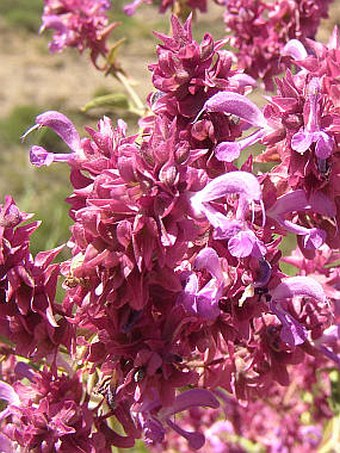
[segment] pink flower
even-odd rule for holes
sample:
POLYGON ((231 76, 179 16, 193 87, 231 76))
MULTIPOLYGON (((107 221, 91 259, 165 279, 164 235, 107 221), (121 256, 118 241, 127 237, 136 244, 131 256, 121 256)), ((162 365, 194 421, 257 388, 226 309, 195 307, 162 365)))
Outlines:
POLYGON ((334 140, 331 136, 321 129, 320 124, 320 82, 318 78, 315 78, 310 81, 308 88, 309 93, 307 102, 305 104, 305 116, 304 121, 305 127, 300 129, 297 133, 293 135, 291 142, 292 149, 302 154, 308 150, 313 143, 315 143, 315 152, 317 159, 324 160, 328 159, 332 154, 335 144, 334 140))
POLYGON ((199 288, 199 278, 195 272, 188 273, 184 272, 181 279, 185 278, 185 285, 182 292, 179 296, 178 303, 182 303, 188 311, 196 314, 205 320, 215 320, 220 313, 218 304, 223 291, 224 279, 222 270, 218 255, 214 249, 208 247, 201 250, 196 257, 194 264, 194 269, 198 271, 203 270, 207 271, 212 278, 206 282, 205 285, 199 288))
POLYGON ((273 90, 273 77, 283 71, 283 67, 280 63, 280 52, 289 40, 295 38, 303 40, 307 38, 314 38, 321 19, 327 15, 330 0, 323 1, 319 0, 312 1, 308 0, 276 0, 272 2, 267 2, 260 0, 230 0, 225 3, 226 8, 224 19, 230 38, 231 45, 236 49, 239 65, 254 78, 261 78, 267 90, 273 90))
POLYGON ((215 239, 229 239, 228 246, 230 252, 233 256, 244 257, 251 255, 258 257, 262 256, 265 251, 263 244, 259 241, 254 233, 248 226, 246 220, 246 216, 248 212, 248 205, 251 204, 254 210, 254 202, 259 203, 264 214, 261 189, 256 177, 249 173, 241 171, 227 173, 216 178, 211 181, 200 191, 191 195, 190 200, 190 204, 194 215, 198 217, 204 215, 215 229, 214 235, 215 239), (228 216, 212 206, 211 202, 227 196, 239 194, 239 200, 232 221, 230 214, 228 216))
POLYGON ((40 372, 27 372, 25 378, 30 379, 30 385, 24 384, 18 379, 12 386, 0 381, 0 398, 6 401, 7 406, 0 415, 0 423, 7 419, 7 423, 2 425, 2 432, 5 437, 6 441, 11 441, 12 446, 17 445, 30 449, 37 448, 44 448, 50 451, 56 448, 66 451, 77 449, 88 452, 95 452, 98 446, 103 452, 109 452, 112 448, 106 448, 104 435, 93 433, 93 426, 95 418, 88 407, 86 402, 81 401, 82 393, 81 383, 77 374, 70 378, 65 375, 55 376, 45 370, 40 372))
POLYGON ((108 21, 107 12, 111 6, 110 0, 45 0, 42 21, 41 31, 48 29, 54 30, 54 34, 49 47, 52 52, 60 52, 66 47, 76 47, 81 53, 88 47, 91 52, 91 58, 95 65, 98 55, 107 55, 108 49, 106 43, 108 36, 112 30, 117 24, 113 24, 109 25, 108 21))
POLYGON ((304 343, 307 339, 307 329, 289 313, 284 309, 280 302, 286 299, 290 299, 296 297, 312 298, 313 299, 322 305, 326 305, 326 297, 322 286, 316 281, 308 277, 300 276, 295 277, 289 277, 285 279, 275 288, 271 292, 271 297, 272 297, 270 305, 273 312, 282 323, 282 328, 280 336, 283 341, 291 346, 295 346, 304 343))
POLYGON ((0 314, 0 330, 8 339, 14 343, 17 353, 27 356, 40 356, 55 351, 61 343, 69 345, 72 334, 67 321, 64 317, 57 323, 56 314, 61 315, 62 311, 55 303, 55 297, 60 264, 51 264, 63 247, 58 247, 52 250, 38 253, 34 260, 29 251, 30 236, 40 224, 37 222, 22 224, 32 216, 19 211, 12 198, 7 195, 5 204, 0 207, 0 291, 2 310, 0 314))
POLYGON ((179 423, 172 419, 172 416, 189 409, 193 407, 198 407, 203 406, 215 409, 219 408, 219 402, 212 393, 205 389, 198 389, 198 388, 185 391, 177 396, 172 406, 168 408, 159 409, 156 402, 151 402, 141 405, 136 405, 133 409, 136 413, 138 419, 142 426, 148 443, 153 444, 162 442, 164 435, 164 430, 163 423, 165 423, 178 434, 187 440, 190 448, 197 449, 201 448, 205 442, 205 438, 203 434, 199 432, 189 432, 182 428, 179 423))
POLYGON ((241 126, 237 117, 224 115, 215 105, 220 101, 214 96, 242 93, 251 90, 255 83, 253 79, 232 68, 232 54, 222 49, 225 41, 214 41, 211 35, 207 33, 200 44, 195 41, 192 36, 191 17, 182 25, 174 15, 171 20, 173 35, 172 37, 157 33, 155 34, 163 43, 157 47, 158 63, 149 66, 153 76, 153 82, 157 91, 148 98, 152 110, 158 115, 163 115, 172 120, 176 118, 177 125, 182 137, 188 141, 192 149, 197 149, 197 163, 203 166, 209 165, 213 173, 223 173, 223 166, 213 158, 212 147, 219 143, 227 140, 232 141, 241 134, 241 126))

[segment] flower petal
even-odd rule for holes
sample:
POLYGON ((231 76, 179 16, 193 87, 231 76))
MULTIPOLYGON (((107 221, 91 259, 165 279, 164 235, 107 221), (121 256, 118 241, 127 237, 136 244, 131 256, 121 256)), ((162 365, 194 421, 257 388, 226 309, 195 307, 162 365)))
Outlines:
POLYGON ((297 276, 295 277, 290 277, 283 279, 281 283, 277 287, 272 290, 271 294, 273 300, 279 300, 291 298, 295 296, 311 297, 321 302, 326 303, 326 296, 322 287, 320 283, 309 277, 301 276, 297 276))
POLYGON ((215 154, 216 158, 220 161, 231 162, 238 158, 240 156, 241 150, 241 146, 239 142, 221 142, 216 146, 215 150, 215 154))
POLYGON ((177 424, 168 419, 167 424, 175 431, 180 435, 187 439, 188 443, 191 448, 195 450, 199 449, 204 445, 205 441, 205 437, 202 433, 196 432, 189 432, 183 429, 177 424))
POLYGON ((197 294, 196 298, 197 304, 197 312, 203 319, 208 320, 215 320, 220 314, 220 310, 218 304, 218 302, 222 293, 222 288, 215 279, 211 279, 197 294))
POLYGON ((302 127, 297 133, 293 135, 291 141, 291 148, 301 154, 304 154, 309 148, 313 142, 314 140, 314 133, 312 133, 305 131, 302 127))
POLYGON ((283 56, 288 56, 292 58, 297 61, 306 59, 308 55, 308 54, 303 44, 299 40, 295 39, 290 39, 292 40, 288 41, 281 52, 282 57, 283 56))
POLYGON ((249 202, 254 201, 260 201, 262 198, 262 194, 260 185, 257 179, 253 174, 243 171, 234 171, 222 175, 215 178, 211 181, 200 191, 193 194, 191 198, 191 204, 195 211, 202 212, 202 203, 204 203, 218 199, 230 194, 237 194, 242 195, 249 199, 249 202))
POLYGON ((255 241, 256 241, 255 235, 250 231, 241 231, 228 241, 228 248, 230 253, 234 256, 239 258, 243 258, 248 256, 252 253, 255 241))
POLYGON ((236 115, 251 125, 263 128, 266 123, 265 117, 260 109, 251 101, 246 97, 238 93, 230 92, 219 92, 210 98, 204 105, 203 110, 210 112, 216 112, 236 115))
POLYGON ((35 167, 47 166, 51 165, 54 159, 54 154, 48 151, 42 147, 34 145, 30 150, 30 161, 35 167))
POLYGON ((164 409, 164 416, 168 417, 175 414, 189 409, 193 407, 209 407, 215 409, 219 407, 219 403, 215 396, 208 390, 196 388, 187 390, 177 396, 172 406, 164 409))
POLYGON ((302 344, 306 341, 308 334, 306 329, 296 320, 288 313, 274 303, 272 303, 271 308, 273 312, 278 318, 282 324, 282 328, 280 338, 286 343, 291 346, 296 346, 302 344))
POLYGON ((20 399, 18 395, 12 386, 7 383, 3 381, 0 381, 0 399, 1 399, 11 404, 18 404, 20 403, 20 399))
POLYGON ((81 142, 80 137, 72 122, 64 115, 59 112, 55 111, 48 111, 36 117, 36 122, 40 127, 45 126, 51 128, 55 133, 61 137, 64 142, 68 145, 70 149, 74 151, 78 151, 81 147, 81 142))
POLYGON ((223 280, 223 276, 219 258, 216 252, 213 248, 207 247, 199 252, 195 260, 194 267, 199 270, 203 269, 207 270, 210 274, 218 280, 223 280))
POLYGON ((334 139, 326 133, 322 131, 318 133, 318 139, 316 143, 315 152, 316 156, 320 159, 324 160, 330 157, 332 153, 334 146, 334 139))
POLYGON ((325 231, 321 229, 316 228, 312 228, 303 238, 303 244, 306 249, 318 249, 324 244, 327 235, 325 231))

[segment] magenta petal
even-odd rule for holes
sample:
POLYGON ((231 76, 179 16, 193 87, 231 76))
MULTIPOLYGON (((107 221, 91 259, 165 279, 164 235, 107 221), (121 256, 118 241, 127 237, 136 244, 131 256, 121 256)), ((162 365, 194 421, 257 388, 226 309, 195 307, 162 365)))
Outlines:
POLYGON ((60 35, 67 32, 67 28, 66 26, 58 15, 50 15, 46 16, 46 14, 43 19, 43 24, 40 30, 40 32, 42 32, 46 29, 53 29, 57 31, 60 35))
POLYGON ((197 302, 197 312, 203 319, 208 320, 213 320, 217 318, 220 314, 220 310, 218 306, 218 302, 222 292, 218 283, 215 279, 211 279, 197 294, 196 298, 197 302))
POLYGON ((309 233, 304 236, 303 240, 303 244, 306 249, 317 249, 321 247, 324 243, 327 235, 325 231, 317 228, 312 228, 309 233))
POLYGON ((72 122, 64 115, 56 111, 48 111, 36 117, 36 124, 41 126, 45 126, 51 128, 55 133, 61 137, 64 142, 68 145, 70 149, 74 151, 78 151, 81 147, 81 142, 80 137, 72 122))
POLYGON ((234 256, 240 258, 246 257, 251 255, 256 239, 254 234, 249 231, 241 231, 230 239, 228 243, 228 248, 230 253, 234 256))
POLYGON ((14 202, 13 198, 7 194, 5 197, 5 203, 0 210, 0 227, 7 228, 12 228, 22 222, 23 216, 19 209, 14 202))
POLYGON ((286 343, 291 346, 296 346, 302 344, 306 341, 308 335, 306 329, 296 320, 288 313, 282 309, 274 305, 276 304, 271 304, 272 311, 278 318, 282 324, 282 328, 280 338, 286 343))
POLYGON ((310 297, 315 299, 321 302, 326 303, 326 296, 322 287, 320 283, 309 277, 301 276, 294 277, 290 277, 283 279, 281 283, 274 289, 272 290, 271 294, 273 300, 279 300, 291 298, 295 296, 310 297))
POLYGON ((202 433, 196 432, 189 432, 183 429, 177 424, 176 424, 169 419, 168 418, 167 422, 170 427, 180 435, 184 437, 188 442, 190 447, 195 450, 199 449, 204 445, 205 441, 205 437, 202 433))
POLYGON ((283 56, 288 56, 292 58, 297 61, 306 59, 308 55, 308 54, 304 46, 299 40, 295 39, 290 39, 292 40, 288 41, 281 52, 282 57, 283 56))
POLYGON ((219 258, 216 252, 213 248, 207 247, 199 252, 195 260, 194 267, 199 270, 204 269, 208 271, 212 276, 219 280, 223 280, 223 276, 220 263, 219 258))
POLYGON ((236 142, 220 142, 215 149, 215 154, 217 159, 221 161, 231 162, 235 159, 238 158, 242 150, 256 143, 263 137, 264 133, 262 129, 261 129, 236 142))
POLYGON ((314 133, 307 132, 302 128, 295 134, 294 134, 291 140, 291 148, 301 154, 304 154, 309 148, 313 142, 314 134, 314 133))
POLYGON ((178 302, 182 304, 189 312, 193 313, 197 313, 196 299, 196 295, 198 291, 198 279, 195 273, 192 273, 186 278, 184 290, 180 294, 178 298, 178 302))
POLYGON ((247 74, 243 73, 237 73, 229 78, 230 81, 236 81, 238 85, 238 87, 242 87, 243 88, 249 86, 253 87, 255 88, 257 84, 256 80, 252 77, 247 74))
POLYGON ((39 167, 44 166, 48 166, 53 162, 54 158, 54 154, 49 152, 42 147, 34 145, 30 150, 30 161, 34 166, 39 167))
POLYGON ((241 152, 241 147, 239 143, 240 142, 221 142, 216 146, 215 150, 215 154, 216 158, 220 161, 231 162, 239 157, 241 152))
POLYGON ((15 391, 13 387, 7 383, 3 381, 0 381, 0 399, 5 401, 11 404, 19 404, 20 400, 18 395, 15 391))
POLYGON ((309 209, 311 207, 304 190, 298 189, 291 192, 285 194, 278 198, 274 204, 267 213, 270 216, 275 218, 283 216, 288 213, 309 209))
POLYGON ((138 7, 142 4, 144 0, 134 0, 134 1, 126 5, 123 9, 124 13, 128 15, 129 16, 134 15, 138 7))
POLYGON ((260 201, 262 198, 262 193, 260 185, 256 177, 250 173, 242 171, 234 171, 222 175, 215 178, 211 181, 200 191, 193 194, 191 200, 192 205, 195 211, 202 211, 201 204, 212 201, 231 194, 236 194, 243 195, 251 201, 260 201))
POLYGON ((308 334, 306 329, 297 321, 292 317, 290 315, 286 314, 284 323, 281 319, 282 324, 281 339, 286 343, 291 346, 297 346, 304 343, 307 339, 308 334))
POLYGON ((263 128, 266 123, 265 117, 259 108, 251 101, 246 97, 240 94, 232 92, 219 92, 210 98, 205 104, 203 110, 210 112, 216 112, 236 115, 251 125, 263 128))
POLYGON ((219 403, 215 396, 208 390, 204 389, 199 389, 197 388, 184 391, 184 392, 177 396, 172 406, 168 408, 164 409, 166 417, 168 417, 175 414, 189 409, 193 407, 209 407, 215 409, 219 407, 219 403))
POLYGON ((9 438, 2 434, 0 434, 0 451, 3 453, 13 453, 13 443, 9 438))
POLYGON ((322 131, 318 133, 319 137, 316 143, 315 152, 316 156, 320 159, 326 159, 330 157, 332 153, 334 146, 334 142, 333 138, 326 133, 322 131))

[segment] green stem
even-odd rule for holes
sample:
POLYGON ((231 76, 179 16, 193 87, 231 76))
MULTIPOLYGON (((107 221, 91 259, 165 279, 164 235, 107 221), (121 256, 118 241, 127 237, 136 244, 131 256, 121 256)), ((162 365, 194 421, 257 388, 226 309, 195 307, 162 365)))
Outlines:
POLYGON ((135 104, 136 110, 133 110, 141 116, 144 114, 145 110, 145 106, 139 96, 133 88, 130 83, 127 77, 119 70, 113 73, 114 77, 122 84, 129 95, 134 104, 135 104))

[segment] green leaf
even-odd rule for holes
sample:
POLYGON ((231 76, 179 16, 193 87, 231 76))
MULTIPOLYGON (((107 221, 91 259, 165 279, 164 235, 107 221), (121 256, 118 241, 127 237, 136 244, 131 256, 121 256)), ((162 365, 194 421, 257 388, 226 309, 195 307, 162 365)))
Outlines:
POLYGON ((112 93, 110 94, 104 95, 96 97, 84 105, 81 110, 84 112, 88 112, 90 110, 97 108, 105 108, 114 111, 120 109, 128 110, 130 106, 128 99, 126 95, 122 93, 112 93))

